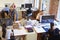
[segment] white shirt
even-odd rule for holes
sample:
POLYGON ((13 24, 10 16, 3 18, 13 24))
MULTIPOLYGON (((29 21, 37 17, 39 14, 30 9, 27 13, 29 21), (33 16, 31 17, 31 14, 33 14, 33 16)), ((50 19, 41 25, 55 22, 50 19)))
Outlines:
POLYGON ((10 39, 11 33, 12 33, 11 29, 7 29, 6 34, 6 39, 10 39))

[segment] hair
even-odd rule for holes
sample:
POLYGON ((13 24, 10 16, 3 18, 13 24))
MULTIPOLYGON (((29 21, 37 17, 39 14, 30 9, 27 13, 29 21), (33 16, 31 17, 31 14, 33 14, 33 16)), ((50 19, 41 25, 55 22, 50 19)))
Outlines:
POLYGON ((50 23, 50 26, 52 30, 54 26, 54 23, 50 23))
POLYGON ((5 7, 8 7, 8 5, 5 5, 5 7))

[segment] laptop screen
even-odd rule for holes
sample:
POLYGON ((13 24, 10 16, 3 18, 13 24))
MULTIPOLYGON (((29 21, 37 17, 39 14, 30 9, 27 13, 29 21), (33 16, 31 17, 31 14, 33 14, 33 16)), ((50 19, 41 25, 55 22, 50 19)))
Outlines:
POLYGON ((48 15, 46 16, 42 16, 41 23, 53 23, 54 21, 55 16, 53 15, 48 15))

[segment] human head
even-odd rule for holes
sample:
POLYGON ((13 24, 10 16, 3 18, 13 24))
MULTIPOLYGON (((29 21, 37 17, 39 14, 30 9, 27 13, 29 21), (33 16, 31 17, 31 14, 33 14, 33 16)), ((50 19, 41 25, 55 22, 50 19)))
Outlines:
POLYGON ((10 11, 13 11, 14 9, 12 5, 10 7, 10 11))
POLYGON ((52 29, 54 28, 54 23, 50 23, 51 30, 52 29))
POLYGON ((8 7, 8 5, 5 5, 5 7, 8 7))

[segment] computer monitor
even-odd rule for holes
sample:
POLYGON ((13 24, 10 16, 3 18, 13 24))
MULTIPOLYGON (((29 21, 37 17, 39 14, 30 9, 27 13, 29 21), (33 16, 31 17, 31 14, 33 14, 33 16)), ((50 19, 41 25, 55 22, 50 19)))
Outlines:
POLYGON ((25 4, 21 4, 21 7, 24 8, 25 8, 25 4))
POLYGON ((32 4, 31 3, 29 4, 25 4, 25 8, 32 8, 32 4))
POLYGON ((54 23, 54 20, 55 16, 53 15, 48 15, 46 16, 42 16, 41 23, 54 23))

